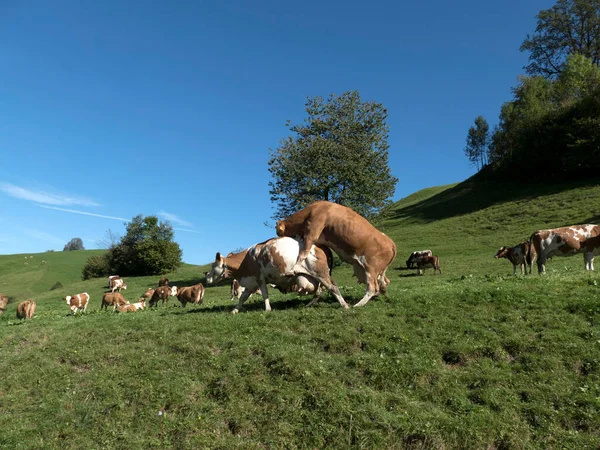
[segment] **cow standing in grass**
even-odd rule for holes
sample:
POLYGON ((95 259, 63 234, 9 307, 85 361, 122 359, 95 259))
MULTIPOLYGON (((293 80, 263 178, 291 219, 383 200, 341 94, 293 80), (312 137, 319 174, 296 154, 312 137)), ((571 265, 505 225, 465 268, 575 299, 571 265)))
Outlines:
POLYGON ((114 312, 117 307, 126 305, 128 303, 125 299, 121 293, 117 292, 115 293, 105 293, 103 296, 101 305, 100 309, 101 311, 104 307, 105 311, 108 307, 108 306, 112 306, 114 312))
POLYGON ((27 300, 22 302, 18 305, 16 315, 18 319, 31 319, 35 313, 36 307, 36 303, 32 300, 27 300))
POLYGON ((200 283, 192 286, 186 287, 176 287, 176 295, 181 304, 182 307, 185 307, 187 303, 199 304, 202 303, 204 296, 204 286, 200 283))
POLYGON ((594 262, 594 257, 600 254, 600 235, 585 240, 582 244, 582 248, 584 249, 584 255, 585 269, 588 270, 594 271, 593 260, 594 262))
POLYGON ((426 256, 420 259, 416 262, 417 266, 417 275, 424 275, 424 268, 434 268, 434 275, 436 274, 436 270, 440 275, 442 274, 439 263, 439 258, 435 254, 431 256, 426 256))
MULTIPOLYGON (((531 248, 537 255, 538 274, 545 274, 545 267, 547 259, 556 256, 570 256, 575 255, 584 251, 583 242, 600 235, 600 225, 587 224, 583 225, 574 225, 565 227, 536 231, 530 236, 531 248)), ((593 267, 593 255, 588 265, 586 261, 586 268, 593 267)))
POLYGON ((73 315, 79 310, 85 312, 89 303, 90 295, 86 292, 78 294, 75 294, 71 296, 66 296, 65 298, 67 305, 68 305, 73 315))
POLYGON ((8 297, 3 295, 0 295, 0 316, 2 315, 6 308, 6 306, 8 302, 8 297))
POLYGON ((423 251, 418 251, 412 252, 406 262, 407 269, 411 269, 416 262, 420 259, 425 256, 432 256, 432 251, 430 250, 421 250, 423 251))
POLYGON ((159 300, 162 300, 162 305, 168 304, 168 300, 169 296, 176 296, 177 292, 177 286, 168 287, 170 286, 161 286, 156 289, 149 302, 149 306, 152 307, 157 305, 159 300))
POLYGON ((536 253, 535 248, 531 248, 531 244, 530 241, 524 241, 513 247, 501 247, 495 255, 494 258, 499 259, 505 258, 511 262, 513 266, 513 275, 516 274, 517 267, 520 267, 522 275, 526 273, 526 266, 529 266, 529 274, 532 274, 532 266, 536 258, 536 253))

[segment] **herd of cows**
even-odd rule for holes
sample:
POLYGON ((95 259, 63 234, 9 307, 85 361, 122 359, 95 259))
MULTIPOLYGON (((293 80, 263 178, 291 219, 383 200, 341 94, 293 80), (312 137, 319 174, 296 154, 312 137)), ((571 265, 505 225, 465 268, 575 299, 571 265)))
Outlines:
MULTIPOLYGON (((396 258, 396 245, 391 239, 350 208, 326 201, 317 201, 276 224, 277 237, 254 245, 245 250, 223 256, 218 252, 210 271, 205 273, 207 284, 214 284, 226 278, 232 279, 231 298, 239 301, 231 313, 237 313, 253 292, 262 294, 267 312, 271 310, 268 286, 274 287, 283 292, 295 292, 314 295, 309 305, 315 304, 321 297, 323 287, 330 291, 343 308, 350 308, 331 277, 333 262, 332 250, 345 262, 351 264, 360 283, 366 284, 366 293, 354 307, 364 306, 371 298, 386 293, 390 282, 385 273, 396 258)), ((520 266, 522 274, 537 261, 539 274, 544 273, 547 260, 555 256, 566 256, 583 253, 585 270, 593 270, 593 258, 600 253, 600 225, 587 224, 535 231, 528 240, 511 247, 500 247, 494 258, 507 258, 513 265, 513 275, 520 266)), ((204 287, 201 283, 185 287, 169 286, 167 278, 160 279, 157 288, 148 289, 136 303, 130 304, 120 292, 128 287, 118 275, 108 277, 109 291, 102 296, 101 310, 112 306, 113 311, 128 312, 144 309, 147 301, 150 307, 167 303, 170 296, 177 297, 183 307, 188 303, 201 304, 204 297, 204 287)), ((417 274, 430 267, 441 274, 439 258, 429 250, 412 252, 406 262, 407 268, 417 265, 417 274)), ((89 303, 89 295, 85 292, 64 298, 72 313, 86 310, 89 303)), ((17 306, 17 317, 29 319, 33 316, 36 306, 35 301, 27 300, 17 306)), ((8 298, 0 294, 0 315, 4 311, 8 298)))

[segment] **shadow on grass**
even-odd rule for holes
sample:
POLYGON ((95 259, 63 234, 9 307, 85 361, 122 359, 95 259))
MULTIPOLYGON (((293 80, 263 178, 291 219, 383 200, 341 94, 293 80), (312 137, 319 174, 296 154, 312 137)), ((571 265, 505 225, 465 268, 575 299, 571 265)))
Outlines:
MULTIPOLYGON (((505 181, 487 180, 485 174, 478 174, 451 188, 420 202, 392 211, 387 219, 416 219, 420 221, 430 222, 456 216, 468 214, 486 208, 495 204, 510 201, 526 200, 587 186, 592 186, 600 184, 600 178, 557 183, 524 183, 512 181, 505 181)), ((600 220, 600 214, 585 221, 594 223, 600 220)))

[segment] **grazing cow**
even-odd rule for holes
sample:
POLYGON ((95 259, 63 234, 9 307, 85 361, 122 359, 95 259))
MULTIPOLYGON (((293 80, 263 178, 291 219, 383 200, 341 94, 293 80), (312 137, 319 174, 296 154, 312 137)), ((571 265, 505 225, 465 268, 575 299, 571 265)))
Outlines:
POLYGON ((175 286, 169 287, 171 286, 161 286, 156 289, 151 298, 149 302, 150 307, 156 306, 159 300, 162 300, 162 304, 168 303, 169 296, 177 296, 177 287, 175 286))
POLYGON ((314 243, 329 247, 337 253, 341 259, 354 266, 354 274, 358 279, 359 283, 365 283, 367 287, 365 295, 355 306, 364 306, 371 298, 380 294, 385 294, 390 281, 386 276, 386 271, 396 257, 396 244, 387 236, 378 230, 363 217, 351 209, 341 205, 325 201, 317 201, 276 224, 276 231, 278 236, 298 237, 304 240, 304 244, 299 254, 298 260, 292 271, 296 273, 301 273, 302 265, 314 243))
POLYGON ((19 319, 31 319, 35 312, 36 307, 36 303, 32 300, 27 300, 20 303, 17 308, 16 317, 19 319))
POLYGON ((432 256, 432 251, 430 250, 421 250, 423 251, 418 251, 412 252, 406 262, 407 269, 411 269, 413 265, 414 264, 415 264, 417 260, 425 256, 432 256))
POLYGON ((417 275, 424 275, 424 269, 430 267, 434 269, 434 276, 437 270, 441 276, 442 274, 439 263, 439 258, 435 254, 431 256, 427 256, 423 257, 416 262, 417 266, 417 275))
POLYGON ((120 292, 121 289, 125 290, 127 289, 127 285, 125 283, 123 279, 119 278, 118 279, 114 279, 110 282, 112 283, 111 290, 114 294, 115 290, 116 290, 120 292))
POLYGON ((204 286, 200 283, 192 286, 186 287, 176 287, 176 295, 182 306, 185 307, 187 303, 200 304, 203 300, 205 291, 204 286))
POLYGON ((155 291, 155 289, 153 288, 149 288, 142 294, 141 298, 148 299, 150 299, 154 293, 155 291))
MULTIPOLYGON (((531 244, 530 249, 535 251, 537 258, 538 274, 545 273, 545 266, 547 259, 556 256, 571 256, 583 251, 582 242, 594 237, 600 235, 600 225, 586 224, 584 225, 576 225, 552 229, 534 231, 530 238, 531 244)), ((589 263, 586 262, 586 267, 593 267, 593 255, 589 263)))
POLYGON ((90 295, 86 292, 78 294, 71 296, 66 296, 65 300, 66 300, 67 306, 68 304, 73 315, 80 309, 81 309, 85 312, 89 303, 90 295))
POLYGON ((164 277, 159 280, 158 285, 159 287, 164 286, 168 286, 169 284, 169 280, 165 277, 164 277))
MULTIPOLYGON (((247 298, 258 288, 263 296, 265 304, 265 310, 271 311, 267 284, 272 284, 284 292, 289 292, 290 287, 295 284, 301 289, 318 291, 318 286, 322 284, 329 289, 343 307, 348 308, 337 287, 330 278, 328 260, 325 251, 320 246, 311 246, 308 256, 300 267, 302 274, 294 275, 291 268, 296 264, 301 244, 295 239, 285 237, 271 239, 262 243, 257 244, 242 252, 223 258, 218 252, 211 271, 207 276, 207 282, 222 278, 226 270, 230 271, 244 289, 237 306, 233 309, 232 313, 237 313, 242 307, 247 298), (239 262, 240 254, 244 255, 243 259, 239 262)), ((309 304, 314 304, 315 299, 309 304)))
POLYGON ((125 299, 119 291, 115 293, 105 293, 103 296, 101 305, 100 310, 109 308, 107 306, 113 306, 113 311, 115 311, 118 306, 123 306, 129 303, 125 299))
POLYGON ((584 250, 585 269, 593 271, 594 269, 593 263, 594 257, 600 254, 600 235, 588 239, 581 243, 584 250))
POLYGON ((7 296, 1 295, 0 296, 0 316, 2 315, 6 308, 8 301, 9 300, 7 296))
POLYGON ((118 275, 110 275, 112 276, 108 276, 108 287, 109 289, 112 288, 112 280, 114 279, 118 279, 121 277, 118 275))
POLYGON ((529 274, 532 274, 532 265, 536 258, 536 253, 535 248, 530 248, 531 244, 530 241, 524 241, 513 247, 501 247, 495 255, 494 258, 498 259, 505 258, 513 264, 513 275, 515 275, 517 267, 520 267, 522 275, 526 273, 526 266, 529 266, 529 274))

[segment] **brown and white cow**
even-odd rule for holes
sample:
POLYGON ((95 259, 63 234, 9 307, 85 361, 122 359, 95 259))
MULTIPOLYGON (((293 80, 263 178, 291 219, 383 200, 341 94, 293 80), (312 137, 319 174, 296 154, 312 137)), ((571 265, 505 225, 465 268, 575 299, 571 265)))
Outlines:
MULTIPOLYGON (((296 285, 298 289, 311 290, 319 294, 320 283, 329 289, 343 307, 349 308, 330 276, 330 269, 326 253, 321 246, 312 246, 307 257, 302 264, 301 268, 302 274, 294 275, 292 269, 296 263, 300 249, 300 243, 294 239, 285 237, 273 239, 257 244, 242 252, 223 257, 218 253, 211 269, 206 278, 208 283, 216 282, 225 277, 229 271, 244 289, 237 305, 231 313, 237 313, 252 293, 259 289, 264 299, 266 311, 271 311, 267 284, 271 284, 284 292, 289 292, 292 285, 296 285)), ((318 299, 314 299, 308 304, 313 304, 318 299)))
POLYGON ((125 290, 127 289, 127 285, 125 284, 124 280, 120 278, 116 278, 116 279, 111 280, 111 292, 115 292, 115 290, 119 291, 119 293, 121 289, 125 290))
POLYGON ((100 310, 109 308, 107 307, 112 306, 114 312, 118 306, 123 306, 129 303, 125 299, 120 292, 112 293, 104 293, 102 300, 100 310))
POLYGON ((112 280, 117 279, 121 278, 120 277, 119 275, 110 275, 112 276, 108 276, 108 288, 111 289, 112 287, 112 280))
POLYGON ((526 266, 529 266, 529 274, 532 274, 532 266, 536 258, 536 253, 535 248, 530 248, 532 244, 528 241, 524 241, 512 247, 501 247, 495 255, 494 258, 498 259, 505 258, 513 264, 513 275, 516 274, 517 267, 520 267, 522 275, 526 273, 526 266))
POLYGON ((31 319, 35 312, 36 307, 36 303, 32 300, 27 300, 20 303, 17 308, 16 317, 19 319, 31 319))
POLYGON ((145 301, 142 300, 142 301, 131 304, 127 304, 116 307, 119 312, 136 312, 139 310, 144 309, 145 305, 145 301))
POLYGON ((600 255, 600 235, 593 237, 588 239, 582 242, 582 246, 584 253, 585 269, 593 271, 594 269, 593 263, 594 257, 600 255))
POLYGON ((186 287, 176 287, 176 295, 182 306, 185 307, 187 303, 201 304, 203 300, 205 291, 204 286, 200 283, 192 286, 186 287))
POLYGON ((417 260, 420 259, 425 256, 432 256, 432 251, 430 250, 424 250, 420 251, 416 251, 412 252, 406 262, 407 269, 411 269, 414 264, 416 264, 417 260))
POLYGON ((7 296, 1 295, 0 296, 0 316, 2 315, 6 308, 8 301, 9 300, 7 296))
POLYGON ((149 306, 152 307, 157 305, 159 300, 162 300, 162 305, 168 304, 169 296, 177 296, 177 286, 161 286, 156 289, 151 298, 149 302, 149 306))
MULTIPOLYGON (((600 226, 592 224, 586 224, 582 225, 576 225, 551 229, 535 231, 531 236, 532 249, 535 249, 537 256, 538 274, 545 273, 545 267, 547 259, 556 256, 571 256, 584 251, 583 242, 589 239, 600 235, 600 226)), ((593 266, 593 256, 590 262, 590 266, 593 266)))
POLYGON ((436 270, 440 275, 442 274, 439 263, 439 258, 435 254, 431 256, 425 256, 416 261, 417 267, 417 275, 424 275, 424 268, 434 268, 434 275, 436 274, 436 270))
POLYGON ((358 279, 359 283, 365 283, 367 287, 365 295, 355 306, 364 306, 371 298, 380 294, 385 294, 390 281, 386 276, 386 271, 396 257, 396 244, 387 236, 378 230, 363 217, 351 209, 341 205, 325 201, 317 201, 276 224, 276 231, 278 236, 298 237, 304 241, 297 263, 293 268, 293 273, 301 273, 302 264, 313 244, 319 244, 329 247, 337 253, 341 259, 354 266, 354 274, 358 279))
POLYGON ((159 280, 158 284, 159 288, 161 286, 168 286, 169 284, 169 280, 165 277, 164 277, 159 280))
POLYGON ((80 309, 85 312, 89 303, 90 296, 87 292, 83 292, 85 293, 76 294, 72 296, 66 296, 65 298, 66 302, 70 309, 73 315, 80 309))

